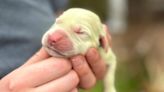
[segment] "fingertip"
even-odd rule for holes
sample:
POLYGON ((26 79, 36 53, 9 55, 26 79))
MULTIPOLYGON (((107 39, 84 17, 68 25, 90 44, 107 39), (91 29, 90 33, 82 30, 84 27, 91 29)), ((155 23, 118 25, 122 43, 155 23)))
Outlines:
POLYGON ((50 57, 50 56, 44 47, 39 48, 41 49, 35 54, 39 54, 41 58, 42 57, 50 57))
POLYGON ((87 75, 89 76, 84 76, 86 77, 81 80, 83 81, 79 83, 81 84, 79 84, 81 88, 88 89, 89 89, 95 86, 96 82, 96 77, 92 75, 94 74, 92 74, 88 75, 90 74, 87 75))
POLYGON ((100 55, 96 48, 90 48, 87 53, 86 56, 86 58, 89 64, 93 64, 100 60, 100 58, 101 60, 100 55))
POLYGON ((95 54, 99 54, 96 48, 91 48, 87 51, 86 56, 90 57, 91 56, 95 56, 95 54))

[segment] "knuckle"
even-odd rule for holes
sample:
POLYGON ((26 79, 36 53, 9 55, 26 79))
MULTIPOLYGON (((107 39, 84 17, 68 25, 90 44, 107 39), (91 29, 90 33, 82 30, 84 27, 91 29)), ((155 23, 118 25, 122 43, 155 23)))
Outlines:
POLYGON ((78 73, 80 77, 84 77, 88 75, 92 74, 91 70, 85 67, 80 68, 82 67, 79 68, 75 71, 78 71, 78 73))
POLYGON ((84 66, 86 62, 85 58, 81 56, 77 56, 77 57, 72 58, 72 63, 74 68, 80 68, 84 66))
POLYGON ((9 83, 9 88, 10 92, 20 92, 20 90, 23 90, 21 89, 25 88, 25 84, 21 82, 18 80, 19 81, 15 80, 11 80, 9 83))
POLYGON ((73 63, 73 67, 76 72, 77 72, 80 77, 82 77, 88 75, 90 72, 91 74, 91 71, 86 61, 84 60, 79 60, 81 59, 77 60, 74 62, 73 63))

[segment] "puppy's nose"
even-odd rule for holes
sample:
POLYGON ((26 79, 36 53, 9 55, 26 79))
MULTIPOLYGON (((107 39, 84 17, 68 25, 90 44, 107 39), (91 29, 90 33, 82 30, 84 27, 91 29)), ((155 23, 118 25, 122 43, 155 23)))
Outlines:
POLYGON ((63 39, 65 35, 64 33, 60 32, 55 32, 51 34, 48 36, 48 42, 52 43, 56 43, 63 39))

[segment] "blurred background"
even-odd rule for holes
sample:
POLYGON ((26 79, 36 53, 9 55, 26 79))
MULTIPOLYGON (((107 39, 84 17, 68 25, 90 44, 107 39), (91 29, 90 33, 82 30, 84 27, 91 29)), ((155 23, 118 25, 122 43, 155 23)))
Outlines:
MULTIPOLYGON (((99 15, 103 23, 107 24, 112 37, 113 47, 113 51, 115 52, 118 61, 116 75, 116 87, 118 92, 164 92, 164 36, 164 0, 70 0, 69 4, 67 8, 74 7, 79 7, 88 9, 93 11, 99 15)), ((84 92, 102 92, 103 87, 100 82, 96 87, 96 89, 92 89, 84 92)))

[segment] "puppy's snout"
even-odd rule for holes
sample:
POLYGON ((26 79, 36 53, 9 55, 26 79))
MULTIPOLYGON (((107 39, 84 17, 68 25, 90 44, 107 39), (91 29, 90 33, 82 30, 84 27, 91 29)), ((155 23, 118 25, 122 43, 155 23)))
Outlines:
POLYGON ((64 34, 64 33, 59 32, 55 32, 51 34, 48 36, 48 42, 51 43, 55 44, 56 43, 63 39, 65 35, 64 34))
POLYGON ((67 35, 66 33, 61 30, 58 30, 54 32, 49 34, 48 37, 47 42, 48 40, 48 44, 54 48, 56 50, 64 52, 66 51, 70 51, 72 49, 73 45, 71 41, 67 35))

